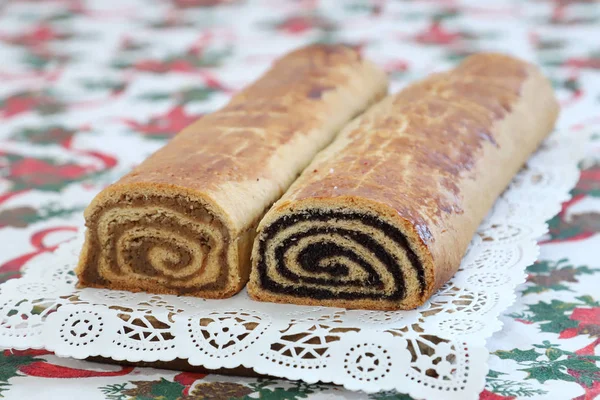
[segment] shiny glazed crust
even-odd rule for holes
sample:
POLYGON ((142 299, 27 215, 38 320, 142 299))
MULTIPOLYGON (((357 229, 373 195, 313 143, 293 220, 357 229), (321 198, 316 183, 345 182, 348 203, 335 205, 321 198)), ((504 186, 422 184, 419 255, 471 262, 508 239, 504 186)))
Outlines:
POLYGON ((536 67, 519 60, 499 54, 479 54, 468 58, 454 70, 430 76, 383 100, 346 126, 333 143, 320 153, 261 221, 253 250, 253 268, 248 288, 251 297, 259 300, 311 305, 387 310, 414 308, 422 304, 456 272, 475 231, 495 200, 540 143, 551 131, 559 110, 551 86, 536 67), (311 258, 303 248, 308 246, 320 256, 311 258), (375 268, 375 273, 365 272, 365 265, 375 268))
POLYGON ((228 297, 238 292, 248 280, 251 247, 258 222, 270 205, 277 200, 319 150, 326 146, 349 120, 383 97, 387 91, 387 79, 384 73, 351 48, 339 45, 313 45, 295 51, 278 60, 264 76, 238 94, 221 110, 205 116, 186 128, 169 143, 120 180, 101 192, 86 209, 86 239, 76 272, 81 286, 221 298, 228 297))

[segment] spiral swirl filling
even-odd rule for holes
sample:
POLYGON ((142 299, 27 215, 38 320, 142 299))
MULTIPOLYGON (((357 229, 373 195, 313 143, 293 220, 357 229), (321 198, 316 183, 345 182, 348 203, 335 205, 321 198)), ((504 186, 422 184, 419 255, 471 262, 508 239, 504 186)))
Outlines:
POLYGON ((343 299, 347 300, 376 299, 399 301, 406 297, 407 287, 417 287, 422 296, 426 288, 424 267, 404 234, 396 227, 373 215, 351 212, 327 210, 310 210, 281 216, 264 229, 258 244, 257 268, 259 283, 264 290, 283 295, 316 299, 343 299))
POLYGON ((199 203, 182 197, 154 196, 147 198, 129 196, 97 210, 88 224, 88 233, 91 244, 92 267, 84 270, 84 280, 105 287, 109 282, 112 287, 128 290, 136 289, 155 291, 157 287, 175 290, 180 294, 223 289, 227 284, 228 272, 227 254, 230 240, 228 231, 220 220, 199 203))

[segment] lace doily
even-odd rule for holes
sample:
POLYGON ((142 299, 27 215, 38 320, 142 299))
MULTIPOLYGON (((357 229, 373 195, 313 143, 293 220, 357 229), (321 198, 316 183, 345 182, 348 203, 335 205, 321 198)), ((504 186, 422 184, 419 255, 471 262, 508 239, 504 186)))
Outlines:
POLYGON ((214 300, 91 289, 76 289, 74 271, 82 241, 81 237, 62 246, 53 254, 40 255, 29 264, 22 278, 11 280, 0 286, 0 346, 14 349, 45 348, 60 356, 80 358, 99 356, 134 362, 166 361, 181 358, 210 369, 243 366, 264 374, 309 382, 333 382, 349 389, 370 392, 394 389, 417 398, 434 399, 475 399, 483 387, 488 368, 485 340, 502 326, 497 316, 515 300, 515 287, 525 280, 524 268, 536 260, 538 249, 536 240, 548 230, 545 221, 557 213, 577 180, 580 151, 572 136, 554 134, 532 158, 497 202, 475 236, 457 274, 424 306, 414 311, 380 312, 262 303, 250 300, 245 291, 230 299, 214 300))

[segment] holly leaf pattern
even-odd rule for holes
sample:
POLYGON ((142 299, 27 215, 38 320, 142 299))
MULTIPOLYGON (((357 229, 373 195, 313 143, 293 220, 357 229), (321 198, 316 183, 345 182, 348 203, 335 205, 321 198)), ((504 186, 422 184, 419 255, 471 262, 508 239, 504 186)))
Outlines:
POLYGON ((175 99, 178 104, 184 105, 189 103, 206 101, 217 91, 207 87, 193 87, 172 93, 166 92, 149 92, 138 97, 142 100, 151 101, 162 101, 171 99, 175 99))
POLYGON ((490 369, 487 376, 489 378, 498 378, 503 375, 507 375, 505 373, 498 371, 497 371, 490 369))
POLYGON ((547 291, 572 291, 567 283, 578 283, 580 275, 590 275, 600 272, 600 268, 590 268, 587 266, 574 266, 568 263, 568 259, 562 259, 556 262, 548 261, 539 261, 527 268, 529 275, 527 279, 529 285, 522 293, 525 295, 533 293, 543 293, 547 291))
MULTIPOLYGON (((181 54, 173 54, 161 59, 150 58, 148 59, 138 59, 134 57, 127 56, 125 60, 121 58, 113 62, 113 67, 120 69, 132 69, 141 72, 145 72, 159 74, 172 73, 192 73, 202 68, 216 67, 222 64, 223 62, 231 53, 231 49, 204 49, 200 51, 193 49, 189 51, 181 54)), ((127 52, 132 51, 128 47, 127 52)))
POLYGON ((19 368, 25 365, 28 365, 36 361, 43 361, 41 359, 31 355, 20 352, 18 353, 13 353, 9 350, 0 351, 0 397, 3 397, 1 393, 8 389, 9 385, 8 381, 11 378, 19 375, 19 368))
POLYGON ((551 366, 543 365, 522 369, 520 370, 528 373, 527 379, 533 379, 537 381, 542 384, 549 380, 555 380, 576 381, 573 377, 551 366))
POLYGON ((45 206, 38 208, 29 207, 29 206, 16 207, 0 210, 0 228, 9 227, 24 228, 35 223, 55 218, 63 218, 74 214, 83 211, 83 206, 79 207, 61 208, 61 206, 55 203, 52 203, 45 206))
POLYGON ((532 322, 539 323, 540 330, 543 332, 559 333, 568 328, 576 327, 578 323, 570 319, 566 313, 573 310, 577 305, 577 303, 566 303, 559 300, 553 300, 549 303, 542 301, 536 304, 527 305, 527 312, 521 315, 514 314, 510 315, 514 318, 532 322))
POLYGON ((46 89, 47 90, 36 91, 26 90, 11 94, 0 100, 0 104, 1 116, 5 118, 10 118, 29 111, 35 111, 42 115, 48 115, 62 112, 65 108, 65 104, 58 99, 58 97, 52 90, 46 89))
POLYGON ((550 380, 558 380, 570 382, 578 382, 588 387, 596 379, 600 379, 600 368, 596 365, 596 361, 600 361, 600 356, 581 354, 560 349, 559 346, 548 341, 544 341, 543 343, 525 351, 518 349, 514 349, 507 351, 497 351, 492 353, 502 359, 509 359, 515 361, 520 366, 525 367, 518 369, 527 373, 526 379, 537 380, 541 385, 550 380))
POLYGON ((369 395, 369 399, 376 400, 412 400, 414 399, 410 396, 405 394, 398 393, 394 391, 384 391, 379 393, 371 394, 369 395))
POLYGON ((70 183, 77 182, 89 178, 98 172, 97 167, 90 165, 82 165, 72 162, 66 162, 52 158, 37 158, 18 155, 14 155, 13 161, 10 166, 6 174, 3 178, 9 181, 12 185, 11 191, 20 191, 34 189, 46 191, 58 191, 70 183))
POLYGON ((184 387, 183 385, 177 382, 170 381, 162 378, 157 384, 153 385, 150 391, 150 398, 155 399, 163 399, 176 398, 182 395, 184 387))
POLYGON ((45 127, 26 127, 10 135, 12 140, 34 144, 45 145, 62 144, 70 142, 77 131, 74 129, 69 129, 59 125, 53 125, 45 127))
POLYGON ((107 90, 113 93, 119 93, 125 90, 128 85, 126 81, 110 79, 84 79, 79 82, 86 89, 91 92, 98 91, 105 91, 107 90))
MULTIPOLYGON (((492 393, 498 396, 494 397, 490 396, 490 400, 495 399, 499 400, 499 396, 510 397, 530 397, 536 395, 542 395, 547 393, 546 390, 533 388, 528 382, 516 381, 504 378, 508 374, 490 369, 487 376, 486 388, 492 393)), ((485 397, 481 396, 482 400, 485 397)))
MULTIPOLYGON (((269 379, 260 379, 255 383, 251 383, 249 386, 254 389, 254 393, 258 393, 261 400, 293 400, 306 398, 311 394, 322 391, 327 389, 330 385, 315 384, 311 385, 301 381, 290 382, 291 386, 287 387, 281 385, 281 382, 269 379)), ((250 400, 256 398, 252 395, 246 395, 243 400, 250 400)))
POLYGON ((592 307, 600 307, 600 301, 596 301, 592 296, 588 295, 583 295, 585 296, 580 296, 576 297, 576 300, 578 300, 585 304, 586 305, 592 307))
POLYGON ((498 356, 499 358, 504 359, 509 359, 517 361, 534 361, 541 355, 534 350, 535 349, 523 350, 518 349, 514 349, 509 351, 496 351, 494 354, 498 356))

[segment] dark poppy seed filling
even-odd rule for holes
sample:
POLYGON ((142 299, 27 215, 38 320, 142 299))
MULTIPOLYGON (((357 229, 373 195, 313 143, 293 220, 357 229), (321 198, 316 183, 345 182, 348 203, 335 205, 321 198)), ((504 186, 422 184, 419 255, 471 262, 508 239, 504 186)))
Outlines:
POLYGON ((425 274, 423 266, 403 233, 394 226, 374 216, 352 212, 330 211, 308 211, 282 217, 265 228, 259 242, 257 268, 260 285, 266 290, 291 296, 318 299, 344 299, 348 300, 369 299, 402 300, 406 295, 405 279, 398 258, 370 235, 356 230, 329 226, 310 227, 305 230, 292 234, 283 240, 273 249, 275 268, 278 274, 294 284, 280 284, 267 273, 267 252, 269 243, 277 237, 283 230, 303 222, 357 221, 369 227, 377 229, 404 251, 412 267, 416 272, 421 296, 426 289, 425 274), (382 277, 368 260, 354 251, 334 241, 333 236, 342 237, 364 248, 383 265, 393 281, 394 290, 390 293, 385 293, 380 290, 376 292, 350 292, 328 289, 342 286, 360 288, 383 289, 382 277), (295 260, 302 272, 308 272, 307 276, 301 276, 286 266, 286 252, 306 238, 319 237, 318 241, 310 243, 300 250, 295 260), (360 267, 363 275, 362 279, 340 280, 349 275, 349 268, 340 259, 346 259, 360 267), (333 260, 324 267, 322 260, 333 260))
POLYGON ((534 65, 504 54, 480 53, 467 58, 451 71, 435 73, 382 100, 341 129, 332 143, 318 154, 264 217, 259 226, 252 253, 252 271, 248 287, 250 297, 257 300, 290 304, 372 310, 410 310, 421 306, 457 273, 474 235, 495 201, 529 157, 552 130, 560 108, 550 83, 534 65))
MULTIPOLYGON (((376 285, 381 285, 381 281, 370 264, 351 251, 342 247, 335 243, 328 243, 322 242, 309 245, 300 252, 299 259, 300 266, 306 271, 313 272, 323 272, 334 277, 347 276, 349 272, 348 267, 340 263, 336 263, 332 266, 322 267, 319 264, 323 258, 332 256, 336 257, 341 256, 348 258, 357 263, 367 272, 369 277, 368 281, 376 285)), ((342 282, 338 281, 332 281, 327 279, 310 277, 301 277, 294 273, 284 268, 281 263, 277 265, 278 273, 293 281, 322 284, 327 285, 340 285, 342 282)), ((278 259, 282 259, 286 249, 296 240, 316 234, 321 233, 327 233, 322 229, 315 228, 301 234, 297 234, 285 240, 282 245, 277 248, 276 253, 278 259)), ((359 280, 343 281, 344 285, 360 286, 364 283, 359 280)))

